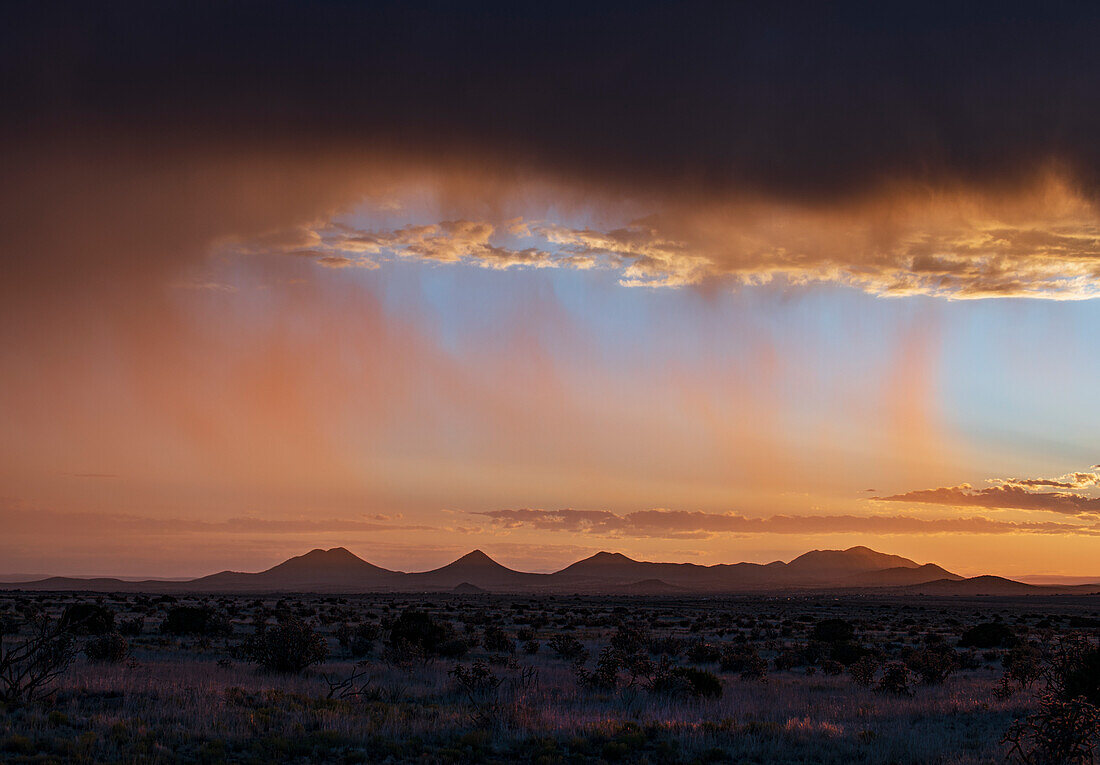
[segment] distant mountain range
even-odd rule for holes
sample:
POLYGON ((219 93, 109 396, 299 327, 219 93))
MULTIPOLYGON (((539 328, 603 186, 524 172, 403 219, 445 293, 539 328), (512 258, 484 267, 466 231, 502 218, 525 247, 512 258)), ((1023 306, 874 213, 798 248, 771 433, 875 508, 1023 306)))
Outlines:
POLYGON ((411 573, 390 570, 368 563, 343 547, 326 550, 316 549, 258 573, 227 571, 186 581, 53 577, 31 581, 0 583, 0 588, 21 590, 173 593, 184 592, 223 593, 299 592, 345 594, 365 592, 393 592, 644 594, 662 595, 814 590, 885 590, 918 594, 1009 595, 1100 592, 1100 584, 1049 586, 1029 584, 993 576, 965 578, 931 563, 921 565, 909 559, 857 546, 846 550, 813 550, 788 562, 719 564, 665 563, 637 561, 620 553, 600 552, 553 573, 526 573, 502 566, 478 549, 443 567, 431 571, 411 573))

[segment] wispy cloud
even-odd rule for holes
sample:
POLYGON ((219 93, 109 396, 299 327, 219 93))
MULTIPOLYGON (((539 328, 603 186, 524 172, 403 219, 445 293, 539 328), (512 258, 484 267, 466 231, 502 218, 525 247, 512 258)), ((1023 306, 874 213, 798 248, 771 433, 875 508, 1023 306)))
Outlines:
POLYGON ((893 495, 870 498, 877 502, 904 502, 962 507, 966 506, 996 509, 1010 509, 1046 511, 1075 516, 1089 516, 1100 515, 1100 498, 1082 492, 1100 487, 1100 474, 1092 472, 1075 472, 1054 478, 1023 478, 987 479, 993 486, 978 488, 966 483, 957 486, 915 490, 893 495), (1041 489, 1065 489, 1074 491, 1041 491, 1041 489))
POLYGON ((1034 488, 1050 488, 1083 489, 1100 486, 1100 474, 1091 472, 1074 472, 1055 478, 1022 479, 1018 478, 1002 479, 990 479, 990 482, 1007 486, 1016 486, 1029 489, 1034 488))
POLYGON ((524 508, 482 512, 476 514, 489 518, 499 528, 527 528, 612 537, 693 538, 702 539, 721 534, 761 534, 798 535, 858 533, 876 535, 917 534, 1063 534, 1100 535, 1100 526, 1054 522, 1003 521, 981 517, 924 518, 902 515, 776 515, 764 517, 749 517, 735 513, 726 514, 656 509, 617 514, 609 511, 564 509, 550 510, 524 508))

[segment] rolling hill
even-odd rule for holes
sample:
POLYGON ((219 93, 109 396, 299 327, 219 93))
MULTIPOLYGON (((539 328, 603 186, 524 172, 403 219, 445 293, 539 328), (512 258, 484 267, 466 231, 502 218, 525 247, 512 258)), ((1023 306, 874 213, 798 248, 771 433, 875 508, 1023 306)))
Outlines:
POLYGON ((33 591, 78 591, 176 593, 180 592, 239 593, 288 592, 333 593, 383 592, 646 594, 710 594, 775 591, 887 589, 900 592, 935 595, 1010 595, 1096 592, 1097 586, 1038 586, 993 576, 965 578, 932 563, 920 564, 902 557, 880 553, 862 546, 843 550, 812 550, 788 562, 703 565, 639 561, 617 552, 601 552, 552 573, 521 572, 502 565, 478 549, 431 571, 408 573, 386 569, 363 560, 342 546, 326 550, 316 549, 259 572, 226 571, 187 581, 154 580, 134 581, 110 578, 53 577, 0 584, 0 588, 33 591))

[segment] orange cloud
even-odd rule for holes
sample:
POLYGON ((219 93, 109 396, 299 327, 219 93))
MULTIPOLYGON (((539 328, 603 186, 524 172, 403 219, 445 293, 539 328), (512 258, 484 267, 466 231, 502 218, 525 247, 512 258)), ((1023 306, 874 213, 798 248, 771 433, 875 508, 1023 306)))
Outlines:
POLYGON ((911 491, 890 496, 872 497, 871 501, 884 502, 907 502, 954 506, 974 506, 995 509, 1010 509, 1046 511, 1067 515, 1082 516, 1100 515, 1100 497, 1091 497, 1084 493, 1065 491, 1034 491, 1041 488, 1089 489, 1100 485, 1100 474, 1095 473, 1075 472, 1056 479, 1041 478, 1037 479, 989 479, 995 486, 976 488, 969 484, 950 487, 911 491))
POLYGON ((657 509, 618 514, 609 511, 514 509, 477 513, 501 528, 530 527, 534 529, 612 537, 651 537, 675 539, 693 538, 704 539, 720 534, 792 534, 799 535, 855 533, 877 535, 920 534, 1008 534, 1019 533, 1053 535, 1062 534, 1100 536, 1100 524, 1085 525, 1051 522, 1025 522, 993 520, 981 517, 939 518, 931 519, 908 516, 806 515, 779 515, 753 518, 734 513, 725 514, 657 509))
POLYGON ((385 230, 361 230, 338 223, 323 224, 318 230, 274 232, 235 245, 241 252, 285 252, 314 256, 324 265, 376 265, 378 257, 472 264, 500 270, 516 266, 611 270, 625 287, 682 287, 724 282, 732 286, 775 284, 787 287, 823 283, 839 284, 886 297, 925 295, 956 299, 1006 297, 1085 299, 1100 295, 1100 216, 1093 202, 1052 169, 1013 190, 884 188, 879 197, 810 206, 733 194, 685 200, 658 194, 633 197, 634 219, 625 225, 581 228, 537 218, 544 211, 582 198, 609 223, 618 204, 609 195, 533 177, 502 182, 484 173, 463 179, 423 176, 417 194, 433 188, 449 214, 468 216, 485 205, 479 203, 508 189, 495 219, 461 217, 385 230), (476 189, 472 200, 455 199, 444 190, 460 186, 476 189), (504 240, 519 232, 534 245, 514 248, 504 240))

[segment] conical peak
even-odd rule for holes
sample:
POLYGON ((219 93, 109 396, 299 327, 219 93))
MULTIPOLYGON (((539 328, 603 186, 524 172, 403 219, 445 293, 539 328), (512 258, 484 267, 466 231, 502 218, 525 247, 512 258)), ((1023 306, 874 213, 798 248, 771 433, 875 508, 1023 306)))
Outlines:
POLYGON ((604 562, 634 562, 630 558, 621 553, 617 552, 600 551, 591 557, 590 560, 604 562))
POLYGON ((485 553, 479 549, 475 549, 458 559, 455 563, 476 564, 500 565, 485 553))
POLYGON ((344 547, 335 547, 327 550, 319 548, 314 549, 300 557, 303 559, 318 560, 345 560, 354 559, 358 560, 359 558, 344 547))

